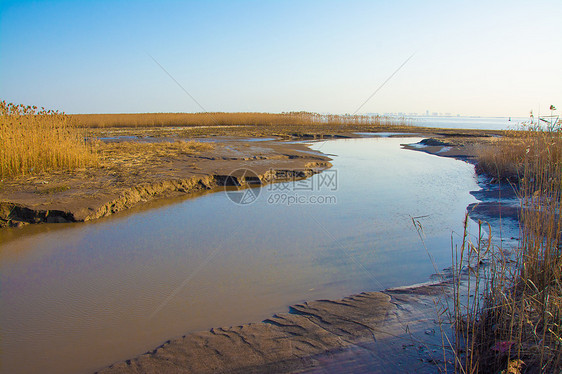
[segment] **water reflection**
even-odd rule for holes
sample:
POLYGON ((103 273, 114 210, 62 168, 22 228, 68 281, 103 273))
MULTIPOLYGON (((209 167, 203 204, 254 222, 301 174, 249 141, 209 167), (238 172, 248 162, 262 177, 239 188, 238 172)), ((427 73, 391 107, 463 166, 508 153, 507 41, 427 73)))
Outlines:
POLYGON ((411 217, 422 216, 426 245, 440 267, 449 266, 451 231, 460 230, 466 206, 475 200, 468 192, 477 188, 472 166, 458 161, 400 149, 400 143, 419 141, 412 138, 336 139, 315 144, 314 148, 335 155, 333 172, 337 172, 337 189, 297 189, 289 182, 285 191, 265 186, 254 204, 238 206, 219 193, 143 210, 85 224, 46 225, 2 232, 0 251, 1 310, 0 323, 2 330, 2 373, 50 372, 69 373, 89 372, 106 365, 144 352, 170 338, 195 330, 262 320, 275 312, 286 311, 288 305, 304 300, 341 297, 353 293, 425 281, 434 270, 411 222, 411 217), (292 204, 272 203, 270 197, 282 193, 301 196, 335 196, 336 204, 292 204))

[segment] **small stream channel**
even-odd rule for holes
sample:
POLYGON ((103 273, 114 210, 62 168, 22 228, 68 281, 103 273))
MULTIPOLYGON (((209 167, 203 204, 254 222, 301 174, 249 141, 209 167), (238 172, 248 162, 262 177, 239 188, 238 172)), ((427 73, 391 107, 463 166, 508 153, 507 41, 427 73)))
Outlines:
POLYGON ((423 226, 425 245, 440 269, 451 265, 451 235, 458 238, 467 206, 478 201, 469 193, 479 189, 473 166, 460 161, 402 149, 399 144, 417 142, 419 138, 388 137, 332 140, 312 144, 312 148, 334 156, 333 168, 308 180, 266 186, 256 191, 257 198, 252 204, 235 204, 222 192, 186 199, 151 203, 144 207, 93 222, 78 224, 48 224, 0 231, 0 355, 1 373, 33 373, 37 372, 86 373, 145 352, 166 340, 193 331, 262 320, 296 302, 325 298, 338 298, 363 291, 373 291, 427 281, 435 270, 410 219, 416 216, 423 226))

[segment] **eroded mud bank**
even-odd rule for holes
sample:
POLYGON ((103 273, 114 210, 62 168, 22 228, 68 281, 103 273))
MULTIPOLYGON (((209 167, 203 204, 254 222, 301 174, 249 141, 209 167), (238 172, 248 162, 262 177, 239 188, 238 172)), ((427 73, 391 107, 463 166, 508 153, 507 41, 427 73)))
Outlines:
POLYGON ((0 193, 0 227, 40 223, 80 222, 105 217, 151 200, 187 195, 210 190, 216 190, 229 186, 257 186, 241 170, 251 169, 252 175, 260 177, 258 185, 308 177, 330 167, 330 158, 320 152, 311 151, 305 144, 270 141, 255 143, 239 141, 228 141, 217 144, 213 150, 193 155, 181 155, 152 159, 150 163, 140 163, 133 160, 110 167, 46 174, 2 182, 0 193))

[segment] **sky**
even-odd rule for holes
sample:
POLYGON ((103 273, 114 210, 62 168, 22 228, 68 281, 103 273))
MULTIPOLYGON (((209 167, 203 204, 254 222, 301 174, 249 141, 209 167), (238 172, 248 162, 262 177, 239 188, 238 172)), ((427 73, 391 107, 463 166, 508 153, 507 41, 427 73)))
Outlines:
POLYGON ((0 0, 0 100, 75 113, 202 112, 271 112, 308 111, 322 113, 445 113, 487 116, 528 116, 530 111, 546 113, 551 104, 562 110, 562 1, 516 1, 431 1, 280 1, 10 1, 0 0))

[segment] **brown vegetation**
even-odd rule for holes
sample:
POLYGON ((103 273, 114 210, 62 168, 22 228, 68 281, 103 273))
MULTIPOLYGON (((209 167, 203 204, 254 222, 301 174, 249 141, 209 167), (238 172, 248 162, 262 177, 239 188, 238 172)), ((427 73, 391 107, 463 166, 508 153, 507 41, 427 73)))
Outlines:
POLYGON ((255 126, 260 126, 321 125, 364 125, 383 126, 402 125, 408 122, 404 119, 399 119, 390 117, 358 115, 323 115, 315 113, 305 112, 275 113, 229 113, 217 112, 215 113, 149 113, 127 114, 82 114, 72 115, 72 118, 78 126, 94 128, 101 127, 162 127, 211 126, 238 126, 242 125, 255 126))
POLYGON ((52 170, 87 166, 96 163, 96 156, 89 149, 85 143, 84 138, 71 124, 68 116, 63 113, 43 109, 39 110, 35 107, 14 104, 3 101, 0 104, 0 179, 21 175, 29 174, 52 170))
POLYGON ((527 175, 532 178, 541 176, 549 178, 557 173, 561 167, 562 153, 562 138, 560 130, 543 130, 537 127, 529 127, 522 131, 508 131, 503 138, 496 138, 481 147, 478 157, 478 165, 479 170, 498 179, 511 180, 515 182, 527 175))
POLYGON ((129 166, 146 164, 157 161, 157 159, 174 159, 182 155, 192 155, 204 151, 211 150, 215 147, 213 144, 191 141, 184 141, 179 140, 172 142, 159 142, 155 143, 131 142, 112 142, 106 143, 99 141, 94 141, 92 147, 100 157, 102 166, 107 167, 113 166, 118 164, 129 165, 129 166))
POLYGON ((158 158, 172 158, 187 154, 193 154, 212 149, 214 145, 193 141, 172 141, 152 143, 134 142, 112 142, 106 143, 95 140, 88 141, 76 126, 76 121, 69 116, 59 112, 43 109, 39 110, 35 107, 14 104, 1 101, 0 106, 1 121, 0 126, 0 179, 60 170, 97 166, 106 167, 124 163, 131 164, 138 164, 154 161, 158 158))
POLYGON ((515 136, 498 139, 495 145, 484 149, 480 157, 479 168, 498 178, 516 181, 521 200, 521 225, 520 244, 510 255, 503 249, 494 246, 480 234, 477 243, 471 243, 465 231, 464 242, 456 254, 456 277, 455 318, 457 325, 457 350, 463 353, 457 362, 456 371, 466 373, 523 373, 559 373, 562 362, 562 220, 560 213, 562 202, 562 133, 558 127, 547 130, 532 127, 515 136), (460 279, 464 271, 472 277, 468 292, 462 293, 460 279))

